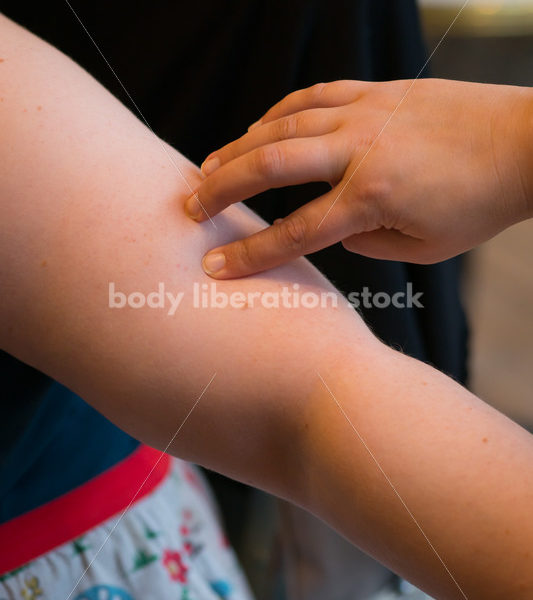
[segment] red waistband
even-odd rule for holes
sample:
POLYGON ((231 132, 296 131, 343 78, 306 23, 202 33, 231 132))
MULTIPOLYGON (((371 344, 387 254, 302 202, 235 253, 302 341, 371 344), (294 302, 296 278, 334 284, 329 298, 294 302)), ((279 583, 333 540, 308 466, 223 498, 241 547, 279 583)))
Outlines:
POLYGON ((0 525, 0 574, 10 571, 63 544, 72 540, 108 519, 149 494, 165 478, 170 466, 170 456, 150 447, 141 445, 128 457, 82 485, 49 502, 0 525))

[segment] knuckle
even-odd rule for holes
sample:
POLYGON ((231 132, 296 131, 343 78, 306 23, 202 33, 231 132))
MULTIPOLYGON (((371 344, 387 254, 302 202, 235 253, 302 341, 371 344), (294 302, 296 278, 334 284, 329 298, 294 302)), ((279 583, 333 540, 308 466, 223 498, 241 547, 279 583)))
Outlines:
POLYGON ((254 265, 254 257, 253 244, 250 238, 245 238, 236 243, 231 244, 231 263, 234 265, 238 265, 246 270, 253 269, 254 265))
POLYGON ((371 231, 377 228, 382 227, 389 229, 394 228, 395 220, 393 213, 390 209, 392 194, 391 186, 387 182, 375 180, 366 182, 350 182, 351 189, 347 196, 355 199, 351 203, 354 217, 357 227, 355 233, 360 232, 371 231))
POLYGON ((279 236, 282 246, 298 252, 305 251, 307 239, 307 224, 304 218, 299 215, 293 215, 285 219, 278 225, 279 229, 279 236))
POLYGON ((327 87, 327 83, 317 83, 309 88, 309 94, 310 100, 314 103, 319 102, 323 95, 327 87))
POLYGON ((360 191, 361 198, 368 204, 377 205, 383 205, 391 197, 391 186, 382 180, 375 180, 365 183, 360 191))
POLYGON ((276 144, 269 144, 271 145, 264 146, 256 150, 255 155, 255 160, 254 162, 255 170, 261 177, 270 177, 277 174, 281 169, 283 162, 283 158, 281 150, 276 144))
POLYGON ((301 118, 299 114, 294 114, 283 118, 278 121, 277 127, 276 136, 278 140, 283 140, 292 138, 297 136, 301 126, 301 118))

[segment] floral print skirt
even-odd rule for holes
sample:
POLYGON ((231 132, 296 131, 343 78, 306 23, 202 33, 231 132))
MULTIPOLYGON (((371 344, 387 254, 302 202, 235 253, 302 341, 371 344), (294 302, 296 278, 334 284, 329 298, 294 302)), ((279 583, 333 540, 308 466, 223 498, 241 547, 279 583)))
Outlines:
MULTIPOLYGON (((160 483, 146 495, 124 510, 78 536, 0 575, 0 600, 252 600, 252 594, 234 553, 224 535, 215 501, 205 479, 198 468, 184 461, 166 456, 168 467, 160 483)), ((61 529, 61 520, 73 517, 65 514, 58 517, 57 527, 61 529)), ((1 539, 0 544, 9 547, 10 539, 1 539)), ((11 540, 16 537, 11 529, 11 540)))

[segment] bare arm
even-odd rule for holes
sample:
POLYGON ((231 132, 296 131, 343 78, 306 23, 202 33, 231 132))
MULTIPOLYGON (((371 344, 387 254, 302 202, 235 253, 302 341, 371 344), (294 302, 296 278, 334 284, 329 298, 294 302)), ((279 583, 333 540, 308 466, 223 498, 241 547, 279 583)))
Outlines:
MULTIPOLYGON (((7 351, 64 383, 121 426, 148 443, 164 448, 215 371, 217 376, 176 440, 176 453, 247 481, 275 486, 280 493, 288 493, 281 468, 290 452, 293 404, 309 396, 316 384, 313 363, 330 364, 343 355, 345 346, 364 341, 377 344, 359 318, 348 308, 311 310, 264 308, 258 301, 250 308, 205 309, 193 307, 193 286, 213 282, 201 271, 200 258, 210 244, 262 227, 263 222, 241 206, 201 227, 185 218, 183 203, 190 191, 178 168, 191 186, 199 182, 199 170, 176 151, 162 143, 104 89, 65 56, 7 20, 1 20, 0 98, 0 183, 3 235, 0 243, 3 293, 0 343, 7 351), (109 308, 109 282, 120 292, 150 294, 163 282, 166 292, 186 294, 173 316, 167 308, 109 308)), ((283 269, 238 283, 226 282, 216 288, 223 292, 278 292, 294 283, 318 293, 335 289, 303 259, 283 269)))
MULTIPOLYGON (((193 308, 193 285, 213 282, 201 271, 200 258, 208 248, 259 229, 264 224, 243 207, 232 207, 211 224, 195 225, 184 216, 183 202, 191 192, 169 159, 169 154, 194 188, 200 172, 173 149, 165 147, 116 100, 70 60, 4 18, 0 22, 0 132, 0 192, 4 233, 0 242, 3 293, 0 336, 2 348, 66 384, 121 427, 151 445, 164 449, 210 380, 211 384, 196 406, 170 448, 173 453, 306 506, 367 551, 438 598, 464 598, 382 474, 386 473, 468 598, 527 598, 533 591, 530 550, 533 534, 530 508, 533 497, 531 436, 436 371, 389 349, 376 340, 353 311, 342 304, 337 309, 193 308), (162 281, 171 293, 186 293, 174 316, 159 308, 108 308, 109 282, 122 292, 152 293, 162 281), (381 466, 382 473, 318 375, 322 377, 381 466)), ((218 291, 274 292, 298 282, 301 291, 334 291, 324 278, 303 259, 264 274, 238 281, 217 282, 218 291)))

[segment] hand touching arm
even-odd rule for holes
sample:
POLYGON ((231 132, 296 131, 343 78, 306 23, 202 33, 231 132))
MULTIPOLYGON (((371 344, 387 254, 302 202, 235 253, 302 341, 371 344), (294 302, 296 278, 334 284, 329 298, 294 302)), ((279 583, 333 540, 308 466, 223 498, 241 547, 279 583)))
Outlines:
MULTIPOLYGON (((530 510, 533 492, 531 436, 443 375, 380 344, 350 308, 268 308, 253 295, 237 308, 195 308, 192 287, 212 282, 200 268, 200 258, 207 248, 256 231, 265 224, 239 206, 200 226, 186 219, 182 206, 190 191, 175 165, 194 188, 200 181, 199 171, 171 147, 165 146, 107 92, 67 58, 7 20, 0 19, 0 67, 0 196, 4 231, 0 242, 2 294, 0 336, 2 348, 69 386, 118 425, 149 444, 164 449, 180 429, 168 451, 306 506, 377 558, 439 598, 463 598, 450 572, 469 598, 528 598, 533 589, 530 550, 533 534, 530 510), (183 301, 172 315, 166 308, 109 308, 109 283, 119 292, 150 294, 162 283, 171 294, 184 293, 183 301), (445 568, 393 490, 391 482, 444 562, 445 568)), ((286 286, 317 294, 335 291, 303 258, 261 276, 217 283, 218 292, 268 295, 269 301, 286 286)))
POLYGON ((533 89, 442 80, 376 82, 338 81, 295 92, 270 109, 259 123, 240 138, 208 156, 201 169, 208 175, 186 205, 199 222, 232 204, 267 189, 319 180, 330 182, 332 189, 263 231, 212 251, 225 256, 225 266, 216 271, 205 258, 204 266, 211 276, 224 279, 258 272, 341 241, 346 249, 369 257, 420 263, 431 263, 450 258, 490 238, 512 224, 533 216, 533 89))

